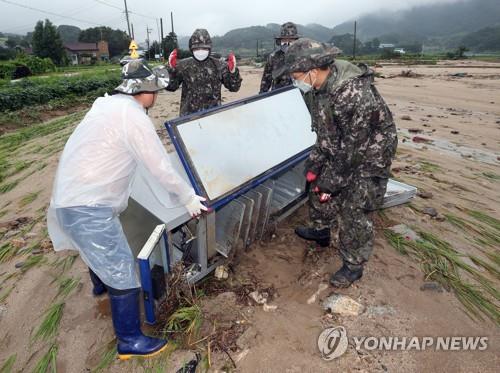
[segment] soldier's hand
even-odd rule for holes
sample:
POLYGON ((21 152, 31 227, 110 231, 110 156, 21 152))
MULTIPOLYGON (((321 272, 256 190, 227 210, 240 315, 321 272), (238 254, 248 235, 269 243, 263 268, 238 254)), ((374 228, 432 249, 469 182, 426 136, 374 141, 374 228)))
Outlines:
POLYGON ((232 52, 228 55, 227 60, 227 65, 230 73, 232 74, 236 71, 236 67, 237 63, 236 62, 236 58, 233 52, 232 52))
POLYGON ((316 180, 317 179, 317 175, 313 172, 312 171, 308 171, 306 175, 306 178, 307 182, 311 183, 312 182, 316 180))
POLYGON ((178 52, 177 53, 177 49, 174 49, 170 54, 168 59, 169 65, 172 68, 176 68, 178 52))
POLYGON ((332 197, 330 193, 320 193, 320 195, 319 199, 320 203, 325 203, 331 200, 332 197))

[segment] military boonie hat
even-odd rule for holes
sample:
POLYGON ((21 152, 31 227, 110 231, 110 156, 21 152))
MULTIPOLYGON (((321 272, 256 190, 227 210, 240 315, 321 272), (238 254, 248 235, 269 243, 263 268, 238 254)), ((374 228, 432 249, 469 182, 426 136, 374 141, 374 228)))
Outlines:
POLYGON ((196 29, 193 33, 189 40, 189 49, 191 50, 194 48, 202 48, 211 49, 212 47, 212 41, 210 35, 206 29, 196 29))
POLYGON ((280 35, 275 39, 298 39, 301 37, 298 35, 297 26, 292 22, 287 22, 282 25, 280 31, 280 35))
POLYGON ((164 89, 168 86, 169 78, 168 72, 164 66, 159 66, 151 69, 146 62, 140 59, 135 60, 132 60, 123 66, 122 71, 122 76, 123 82, 114 90, 117 92, 132 95, 144 92, 155 92, 164 89))
POLYGON ((335 56, 341 53, 341 50, 332 46, 306 38, 301 38, 291 44, 285 54, 285 64, 281 69, 277 69, 272 73, 274 79, 286 73, 290 74, 294 72, 305 72, 320 67, 326 66, 334 62, 335 56))

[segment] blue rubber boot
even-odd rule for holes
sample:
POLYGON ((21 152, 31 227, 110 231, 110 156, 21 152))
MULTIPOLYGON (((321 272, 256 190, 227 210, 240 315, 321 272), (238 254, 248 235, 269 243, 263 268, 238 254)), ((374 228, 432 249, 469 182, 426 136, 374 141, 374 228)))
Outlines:
POLYGON ((118 294, 113 294, 116 292, 110 290, 109 294, 111 305, 111 310, 114 329, 118 340, 117 347, 118 356, 120 360, 127 360, 135 356, 146 358, 154 356, 164 351, 167 347, 167 340, 160 339, 146 336, 141 332, 140 323, 139 298, 140 293, 139 289, 120 290, 118 294))
POLYGON ((107 290, 104 284, 96 274, 89 268, 89 272, 92 284, 93 284, 93 293, 95 296, 99 296, 105 293, 106 293, 107 290))

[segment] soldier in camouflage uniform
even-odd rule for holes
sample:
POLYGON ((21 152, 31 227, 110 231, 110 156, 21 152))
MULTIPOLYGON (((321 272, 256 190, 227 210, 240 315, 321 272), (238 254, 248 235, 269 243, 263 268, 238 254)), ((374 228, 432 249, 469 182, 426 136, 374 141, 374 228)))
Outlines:
POLYGON ((306 177, 311 184, 310 207, 311 227, 298 227, 295 232, 302 238, 318 242, 322 247, 330 244, 331 230, 338 227, 339 247, 343 260, 343 267, 330 278, 331 284, 337 287, 347 287, 362 276, 364 263, 368 260, 373 249, 373 223, 369 213, 381 207, 385 194, 392 160, 396 152, 397 142, 396 128, 390 110, 373 84, 373 73, 364 65, 358 66, 345 61, 334 60, 337 49, 308 39, 300 39, 291 45, 286 54, 284 70, 292 75, 295 85, 308 94, 311 101, 312 128, 317 134, 317 140, 307 162, 306 177))
POLYGON ((273 77, 273 72, 283 68, 284 64, 286 50, 291 43, 299 38, 296 25, 290 21, 281 26, 280 36, 275 39, 279 45, 279 48, 272 52, 269 56, 267 60, 261 82, 260 91, 259 93, 263 93, 283 87, 292 85, 292 80, 289 74, 283 74, 274 78, 273 77))
POLYGON ((212 42, 208 31, 204 29, 196 29, 189 41, 189 47, 194 56, 177 62, 177 50, 173 51, 169 58, 169 66, 170 82, 167 88, 168 91, 176 91, 182 84, 182 89, 180 111, 181 116, 220 105, 222 101, 221 86, 224 85, 230 92, 237 92, 240 88, 242 80, 236 65, 236 60, 233 52, 229 55, 226 63, 209 55, 212 48, 212 42))

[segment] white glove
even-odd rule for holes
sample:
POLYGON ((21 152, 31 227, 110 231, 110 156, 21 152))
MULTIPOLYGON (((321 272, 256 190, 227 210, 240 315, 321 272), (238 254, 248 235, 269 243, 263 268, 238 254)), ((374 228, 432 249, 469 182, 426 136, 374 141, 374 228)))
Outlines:
POLYGON ((189 213, 192 217, 196 217, 200 215, 204 211, 208 211, 208 209, 204 204, 203 206, 202 202, 206 201, 206 198, 196 195, 195 195, 189 203, 185 206, 189 213))

